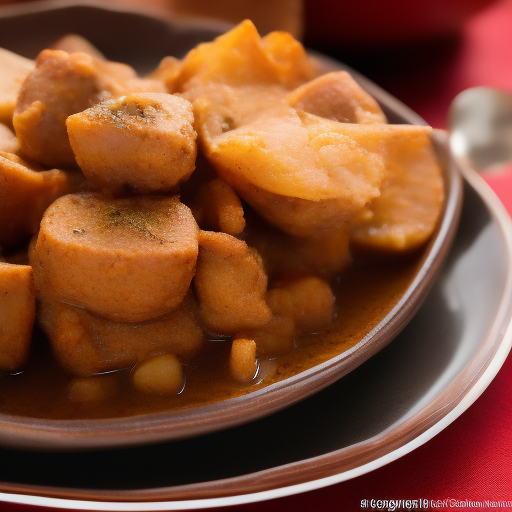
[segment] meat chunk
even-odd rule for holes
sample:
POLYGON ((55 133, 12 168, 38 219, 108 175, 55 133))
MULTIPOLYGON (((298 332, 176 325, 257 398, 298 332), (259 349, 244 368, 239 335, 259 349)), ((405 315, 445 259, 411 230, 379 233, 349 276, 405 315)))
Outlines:
POLYGON ((18 95, 23 82, 28 74, 34 69, 35 65, 34 61, 21 56, 0 47, 0 68, 2 71, 0 74, 0 122, 12 127, 12 121, 18 95))
POLYGON ((107 320, 89 312, 85 309, 50 300, 41 300, 39 321, 50 342, 56 358, 70 373, 80 376, 87 376, 132 366, 155 354, 170 352, 182 358, 188 359, 196 355, 203 344, 203 333, 197 322, 197 307, 193 297, 190 293, 175 310, 168 314, 145 322, 131 323, 124 323, 107 320))
POLYGON ((315 276, 305 276, 282 283, 268 292, 267 301, 274 314, 293 318, 296 328, 305 333, 309 333, 325 329, 332 321, 334 317, 334 296, 330 286, 326 281, 315 276))
POLYGON ((19 94, 13 119, 14 127, 24 153, 29 157, 40 163, 50 166, 75 166, 76 162, 69 141, 65 123, 68 116, 82 111, 103 100, 131 92, 165 92, 165 88, 161 82, 143 80, 138 78, 132 67, 126 65, 102 60, 85 53, 69 53, 59 50, 43 50, 36 59, 36 68, 26 77, 19 94))
POLYGON ((325 74, 301 86, 288 95, 287 100, 292 107, 321 117, 344 123, 358 123, 363 124, 386 123, 387 119, 375 99, 363 90, 351 76, 346 71, 339 71, 325 74))
POLYGON ((224 180, 219 179, 215 179, 202 186, 194 200, 191 208, 198 225, 203 229, 220 231, 232 235, 240 234, 244 230, 245 226, 244 211, 240 200, 234 191, 224 180))
POLYGON ((125 322, 140 322, 166 314, 179 305, 187 291, 194 273, 198 250, 198 229, 191 212, 177 197, 147 196, 119 199, 111 199, 95 194, 70 194, 54 202, 45 213, 34 249, 30 255, 37 290, 42 297, 80 306, 108 319, 125 322))
POLYGON ((21 265, 16 265, 0 262, 0 373, 12 373, 22 370, 27 361, 30 352, 31 338, 35 315, 35 293, 31 266, 21 265))
POLYGON ((93 44, 83 37, 77 34, 67 34, 58 40, 52 45, 51 49, 56 50, 60 50, 69 53, 85 53, 98 60, 106 60, 105 56, 93 44))
POLYGON ((192 126, 193 120, 192 105, 181 97, 165 94, 130 94, 115 100, 109 100, 68 118, 66 123, 70 142, 78 164, 89 180, 96 186, 118 193, 129 187, 140 193, 171 190, 190 176, 194 169, 197 152, 196 141, 196 133, 192 126))
POLYGON ((258 254, 249 248, 246 243, 226 234, 202 231, 199 240, 200 247, 194 284, 199 301, 201 319, 207 328, 214 332, 221 333, 235 333, 241 329, 262 326, 271 319, 271 313, 265 302, 264 296, 267 285, 267 277, 262 267, 258 254))
POLYGON ((20 158, 13 154, 0 151, 0 245, 11 248, 24 238, 36 232, 44 212, 49 205, 57 198, 69 192, 72 186, 72 178, 65 172, 55 169, 48 171, 42 171, 37 167, 28 164, 20 158))
POLYGON ((251 246, 257 249, 263 259, 266 270, 270 278, 291 278, 301 275, 314 273, 326 278, 332 278, 348 267, 352 260, 349 245, 349 239, 352 225, 347 223, 338 228, 327 231, 319 231, 313 235, 305 237, 299 237, 286 234, 278 229, 260 221, 256 216, 249 214, 245 231, 245 241, 251 246))

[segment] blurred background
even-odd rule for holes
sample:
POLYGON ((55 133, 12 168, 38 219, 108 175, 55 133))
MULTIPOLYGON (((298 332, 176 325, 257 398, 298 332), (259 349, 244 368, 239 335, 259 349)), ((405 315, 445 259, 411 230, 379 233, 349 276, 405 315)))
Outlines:
MULTIPOLYGON (((275 30, 287 30, 308 47, 338 59, 357 69, 414 109, 434 127, 444 127, 449 104, 458 93, 466 88, 483 85, 507 89, 512 88, 512 0, 386 0, 360 0, 356 1, 322 0, 106 0, 74 3, 87 3, 120 9, 137 10, 163 18, 179 18, 236 23, 247 18, 252 19, 262 34, 275 30)), ((35 4, 16 0, 0 0, 0 6, 18 4, 35 4)), ((62 0, 39 0, 45 4, 60 4, 62 0)))

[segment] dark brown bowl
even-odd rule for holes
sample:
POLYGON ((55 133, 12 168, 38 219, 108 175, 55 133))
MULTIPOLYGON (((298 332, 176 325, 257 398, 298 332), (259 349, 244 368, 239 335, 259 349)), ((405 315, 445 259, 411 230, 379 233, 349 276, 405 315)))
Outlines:
MULTIPOLYGON (((376 326, 358 333, 358 341, 346 351, 342 347, 328 360, 310 367, 304 365, 303 370, 285 379, 244 395, 202 406, 168 412, 109 419, 79 420, 50 420, 0 414, 0 444, 9 448, 37 450, 79 450, 141 445, 193 437, 248 423, 288 407, 320 391, 349 373, 382 349, 399 334, 414 316, 436 279, 449 251, 457 229, 462 201, 462 189, 460 172, 450 159, 444 134, 436 133, 435 141, 444 171, 446 198, 442 219, 435 234, 424 249, 411 281, 404 291, 387 304, 389 311, 376 326)), ((212 39, 220 32, 218 27, 168 22, 138 13, 108 10, 92 6, 65 6, 55 7, 55 3, 39 2, 0 12, 0 45, 30 57, 59 37, 70 32, 79 33, 93 42, 110 58, 131 64, 142 72, 153 68, 163 56, 170 54, 180 56, 199 42, 212 39)), ((379 102, 391 123, 425 124, 421 118, 375 85, 354 72, 356 78, 379 102)), ((318 56, 327 70, 344 68, 340 64, 318 56)))

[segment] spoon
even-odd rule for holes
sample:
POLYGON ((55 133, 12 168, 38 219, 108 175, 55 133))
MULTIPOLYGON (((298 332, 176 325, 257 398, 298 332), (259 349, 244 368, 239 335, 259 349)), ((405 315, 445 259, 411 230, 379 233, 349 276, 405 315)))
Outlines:
POLYGON ((450 133, 450 148, 455 158, 479 172, 492 169, 512 161, 512 93, 497 89, 485 87, 474 87, 466 90, 456 96, 451 105, 448 114, 448 126, 450 133))

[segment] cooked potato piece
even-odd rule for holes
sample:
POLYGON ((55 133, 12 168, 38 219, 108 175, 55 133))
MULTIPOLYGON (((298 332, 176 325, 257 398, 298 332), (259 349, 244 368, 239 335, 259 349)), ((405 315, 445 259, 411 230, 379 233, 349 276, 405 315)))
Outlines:
POLYGON ((344 70, 323 75, 301 86, 288 95, 287 102, 293 107, 323 118, 346 123, 358 123, 363 124, 386 123, 387 119, 375 99, 363 90, 351 76, 344 70))
POLYGON ((197 322, 197 306, 192 294, 188 294, 177 309, 166 315, 145 322, 125 323, 107 320, 89 312, 83 308, 68 305, 57 301, 46 300, 40 301, 39 322, 49 339, 56 358, 73 375, 85 376, 130 367, 154 354, 165 352, 170 352, 187 359, 196 356, 203 343, 203 333, 197 322))
POLYGON ((302 44, 294 38, 291 34, 281 31, 271 32, 261 39, 261 44, 266 55, 270 58, 277 69, 277 73, 280 81, 285 87, 292 89, 313 79, 318 73, 316 66, 307 54, 302 44))
POLYGON ((246 20, 232 30, 216 39, 211 43, 202 44, 190 51, 183 61, 180 73, 174 82, 176 90, 192 102, 206 102, 210 107, 210 117, 214 117, 213 124, 217 124, 218 134, 247 123, 252 116, 272 107, 285 103, 286 94, 292 89, 315 76, 317 72, 301 44, 285 33, 273 33, 261 39, 252 22, 246 20))
POLYGON ((235 333, 240 330, 265 325, 271 318, 271 313, 264 300, 267 283, 267 277, 259 260, 259 255, 248 247, 246 243, 224 233, 218 233, 202 231, 199 240, 199 253, 194 281, 195 289, 199 300, 201 320, 208 329, 218 333, 235 333))
POLYGON ((24 238, 36 232, 44 212, 54 200, 70 191, 71 185, 70 177, 64 172, 56 169, 48 171, 40 171, 31 166, 15 155, 0 151, 0 245, 11 248, 24 238))
POLYGON ((31 266, 21 265, 16 265, 0 262, 0 372, 12 373, 22 370, 27 361, 30 349, 32 332, 35 316, 35 293, 31 266))
POLYGON ((113 374, 108 374, 104 375, 98 375, 87 377, 76 378, 71 381, 68 394, 71 401, 81 403, 95 403, 104 401, 113 397, 119 392, 119 386, 117 380, 117 375, 113 374))
POLYGON ((140 193, 171 190, 181 182, 187 179, 194 170, 197 151, 196 142, 196 133, 192 127, 193 119, 192 105, 181 97, 166 94, 131 94, 118 99, 106 101, 82 112, 68 117, 66 124, 70 142, 78 164, 86 176, 94 185, 118 193, 130 187, 140 193))
POLYGON ((174 57, 168 56, 163 58, 156 69, 152 73, 147 76, 148 79, 159 80, 165 85, 168 93, 172 93, 177 92, 176 82, 181 71, 182 62, 174 57))
POLYGON ((368 250, 380 252, 410 252, 422 246, 432 235, 442 211, 444 200, 442 172, 437 160, 427 130, 416 137, 397 142, 389 158, 388 175, 382 186, 381 195, 370 203, 367 208, 355 221, 351 235, 351 245, 359 250, 368 250))
POLYGON ((204 185, 199 191, 193 203, 191 208, 198 225, 203 229, 217 230, 232 235, 236 235, 242 232, 245 226, 244 212, 239 198, 230 186, 223 180, 219 179, 215 179, 204 185))
POLYGON ((189 52, 184 59, 177 85, 185 90, 189 90, 195 87, 203 87, 209 83, 222 83, 232 86, 242 86, 251 83, 265 83, 272 84, 279 83, 279 75, 277 66, 264 49, 258 32, 252 21, 246 20, 227 33, 216 38, 213 42, 200 44, 189 52))
POLYGON ((318 117, 307 114, 301 114, 303 121, 308 127, 312 136, 323 144, 334 144, 339 136, 348 136, 369 151, 374 151, 383 156, 386 167, 386 175, 381 187, 381 194, 364 209, 359 212, 351 237, 351 242, 354 247, 389 252, 406 252, 416 249, 430 237, 434 229, 442 209, 444 198, 442 174, 430 141, 431 128, 426 126, 394 125, 373 124, 363 125, 338 123, 326 120, 321 121, 318 117))
POLYGON ((26 58, 4 49, 0 47, 0 69, 2 70, 0 74, 0 122, 12 127, 12 119, 18 95, 22 84, 28 74, 34 69, 35 65, 34 61, 26 58))
POLYGON ((305 276, 281 284, 267 293, 267 301, 273 313, 283 316, 291 316, 295 322, 296 327, 303 332, 311 332, 325 329, 332 321, 334 317, 334 295, 329 285, 326 281, 315 276, 305 276))
POLYGON ((256 344, 253 340, 245 339, 235 339, 232 343, 229 359, 229 368, 231 376, 236 380, 242 383, 247 383, 252 381, 256 375, 258 364, 256 357, 256 344))
POLYGON ((169 395, 179 394, 182 390, 185 382, 182 368, 180 363, 174 354, 160 354, 147 359, 138 364, 132 371, 131 378, 135 388, 145 393, 169 395))
POLYGON ((4 124, 0 124, 0 151, 9 153, 14 154, 18 154, 20 149, 19 143, 14 133, 4 124))
POLYGON ((78 52, 85 53, 96 59, 106 60, 105 56, 91 43, 83 37, 77 34, 67 34, 54 43, 51 49, 64 51, 68 53, 76 53, 78 52))
POLYGON ((140 322, 168 313, 180 304, 187 291, 194 273, 198 249, 198 228, 190 210, 175 197, 147 196, 119 199, 111 199, 90 193, 86 194, 71 194, 59 199, 50 206, 44 215, 36 244, 30 256, 34 272, 36 287, 40 296, 84 307, 108 319, 125 322, 140 322))
POLYGON ((385 172, 383 159, 380 155, 367 149, 348 135, 340 136, 332 130, 329 124, 342 125, 318 118, 327 132, 314 133, 302 120, 294 110, 288 107, 280 112, 262 116, 259 120, 211 139, 207 147, 207 155, 221 177, 267 221, 288 233, 299 236, 311 236, 319 231, 338 228, 353 217, 366 203, 379 195, 379 188, 385 172), (326 138, 333 131, 334 137, 326 138))

